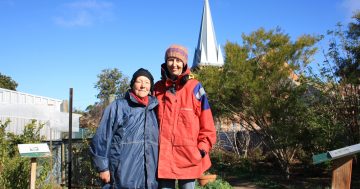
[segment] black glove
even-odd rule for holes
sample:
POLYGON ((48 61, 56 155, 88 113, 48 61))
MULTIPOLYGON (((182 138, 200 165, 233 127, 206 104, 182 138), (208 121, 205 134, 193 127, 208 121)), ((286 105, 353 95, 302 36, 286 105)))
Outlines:
POLYGON ((199 149, 199 151, 201 155, 202 158, 204 158, 206 154, 206 151, 201 149, 199 149))

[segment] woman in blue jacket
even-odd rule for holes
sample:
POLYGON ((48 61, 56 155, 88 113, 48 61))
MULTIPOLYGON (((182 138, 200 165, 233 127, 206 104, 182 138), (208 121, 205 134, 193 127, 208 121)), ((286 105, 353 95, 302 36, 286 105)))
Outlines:
POLYGON ((119 99, 110 104, 104 111, 100 124, 91 142, 91 152, 93 161, 101 180, 105 183, 103 188, 107 188, 126 189, 130 188, 139 189, 157 189, 158 185, 156 178, 156 174, 158 158, 158 134, 159 134, 155 108, 159 104, 155 97, 151 96, 154 82, 151 73, 145 69, 141 68, 134 73, 130 84, 131 88, 126 94, 124 98, 119 99))

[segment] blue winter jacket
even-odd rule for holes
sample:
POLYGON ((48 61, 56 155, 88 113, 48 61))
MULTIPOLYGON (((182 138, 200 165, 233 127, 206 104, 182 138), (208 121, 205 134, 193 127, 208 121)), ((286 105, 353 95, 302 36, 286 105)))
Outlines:
POLYGON ((148 107, 138 103, 136 99, 127 92, 124 98, 116 100, 107 107, 104 112, 99 126, 91 142, 91 153, 94 164, 98 172, 110 170, 111 178, 111 182, 103 186, 103 188, 130 189, 157 189, 158 185, 156 178, 156 174, 158 162, 158 125, 155 112, 155 108, 158 104, 157 98, 149 95, 149 102, 148 107))

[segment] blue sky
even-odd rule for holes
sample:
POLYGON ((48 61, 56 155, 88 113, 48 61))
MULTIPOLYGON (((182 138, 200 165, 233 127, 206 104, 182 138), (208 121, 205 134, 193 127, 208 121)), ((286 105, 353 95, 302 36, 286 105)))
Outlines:
MULTIPOLYGON (((193 53, 197 43, 204 0, 50 0, 0 0, 0 72, 13 78, 19 85, 17 90, 22 92, 59 99, 68 99, 70 86, 74 89, 74 108, 83 109, 97 101, 96 96, 98 92, 94 87, 99 73, 105 68, 117 68, 129 77, 140 67, 146 68, 153 73, 155 80, 160 79, 160 64, 164 62, 164 52, 168 46, 174 43, 181 44, 189 48, 190 66, 192 63, 193 53)), ((209 0, 214 25, 218 43, 223 46, 227 41, 241 43, 241 33, 248 34, 262 27, 268 30, 278 26, 294 40, 302 34, 325 34, 327 30, 334 29, 336 23, 341 22, 345 24, 349 22, 354 11, 360 9, 360 0, 355 0, 209 0)))

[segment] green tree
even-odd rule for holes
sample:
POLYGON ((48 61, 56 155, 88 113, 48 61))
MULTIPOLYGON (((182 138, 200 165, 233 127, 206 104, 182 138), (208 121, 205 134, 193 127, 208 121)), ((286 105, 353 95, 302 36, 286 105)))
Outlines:
POLYGON ((80 119, 80 123, 82 127, 91 128, 97 128, 103 111, 109 102, 110 95, 123 96, 129 88, 129 78, 116 68, 112 69, 106 69, 102 70, 100 74, 97 75, 98 79, 97 83, 95 84, 95 88, 99 90, 97 97, 101 101, 88 106, 80 119))
POLYGON ((129 80, 127 76, 123 75, 121 71, 120 71, 116 68, 112 69, 105 69, 97 76, 98 80, 96 84, 95 83, 95 88, 99 90, 99 94, 96 96, 103 102, 104 102, 113 94, 117 96, 121 96, 122 95, 126 92, 129 87, 129 80))
MULTIPOLYGON (((309 105, 307 111, 313 115, 306 117, 306 121, 312 126, 304 130, 302 149, 303 154, 300 155, 301 160, 306 163, 311 164, 311 155, 321 153, 342 147, 347 144, 347 136, 344 124, 340 121, 338 115, 339 111, 337 108, 339 104, 339 95, 337 86, 332 83, 327 81, 323 71, 321 71, 321 75, 313 75, 311 69, 310 69, 308 77, 304 78, 302 82, 307 85, 307 93, 304 97, 309 105)), ((322 67, 322 70, 328 70, 326 67, 322 67)))
POLYGON ((360 47, 360 12, 358 12, 352 17, 357 21, 349 23, 347 31, 343 31, 341 23, 337 24, 337 29, 328 31, 328 35, 332 36, 329 46, 329 50, 326 55, 329 59, 326 60, 334 64, 334 67, 335 75, 341 84, 348 84, 359 85, 360 83, 360 47))
POLYGON ((214 115, 218 115, 221 114, 222 110, 222 106, 221 99, 224 98, 222 93, 218 94, 218 91, 221 86, 221 79, 222 69, 220 69, 216 67, 205 67, 201 69, 194 72, 195 77, 199 79, 206 88, 206 91, 210 98, 209 99, 210 104, 212 105, 211 108, 214 115))
MULTIPOLYGON (((210 100, 217 109, 217 116, 228 116, 238 121, 243 127, 259 134, 267 148, 271 153, 288 177, 290 173, 290 167, 296 155, 301 149, 306 129, 311 127, 310 123, 306 121, 309 117, 315 116, 309 109, 310 106, 306 100, 305 96, 308 90, 307 85, 301 82, 301 75, 304 69, 310 62, 312 57, 317 49, 313 46, 320 38, 312 36, 306 35, 300 37, 294 42, 291 41, 289 36, 285 34, 278 28, 274 30, 266 31, 262 28, 248 35, 242 35, 243 41, 243 45, 241 46, 235 43, 227 42, 225 46, 225 63, 224 68, 219 70, 219 75, 220 81, 215 83, 203 81, 210 100)), ((209 78, 213 75, 212 71, 205 70, 200 74, 202 78, 209 78)))
POLYGON ((336 29, 328 32, 330 39, 329 48, 325 55, 326 57, 325 65, 329 65, 323 69, 323 74, 327 80, 329 90, 332 94, 334 107, 333 111, 336 113, 337 121, 345 127, 347 132, 347 141, 348 145, 360 143, 360 127, 359 123, 360 117, 360 61, 360 11, 355 13, 353 17, 356 21, 349 23, 347 30, 343 31, 343 26, 339 23, 336 29))
POLYGON ((11 77, 4 75, 0 73, 0 88, 6 88, 4 89, 15 90, 15 92, 18 85, 17 82, 14 81, 11 77))

